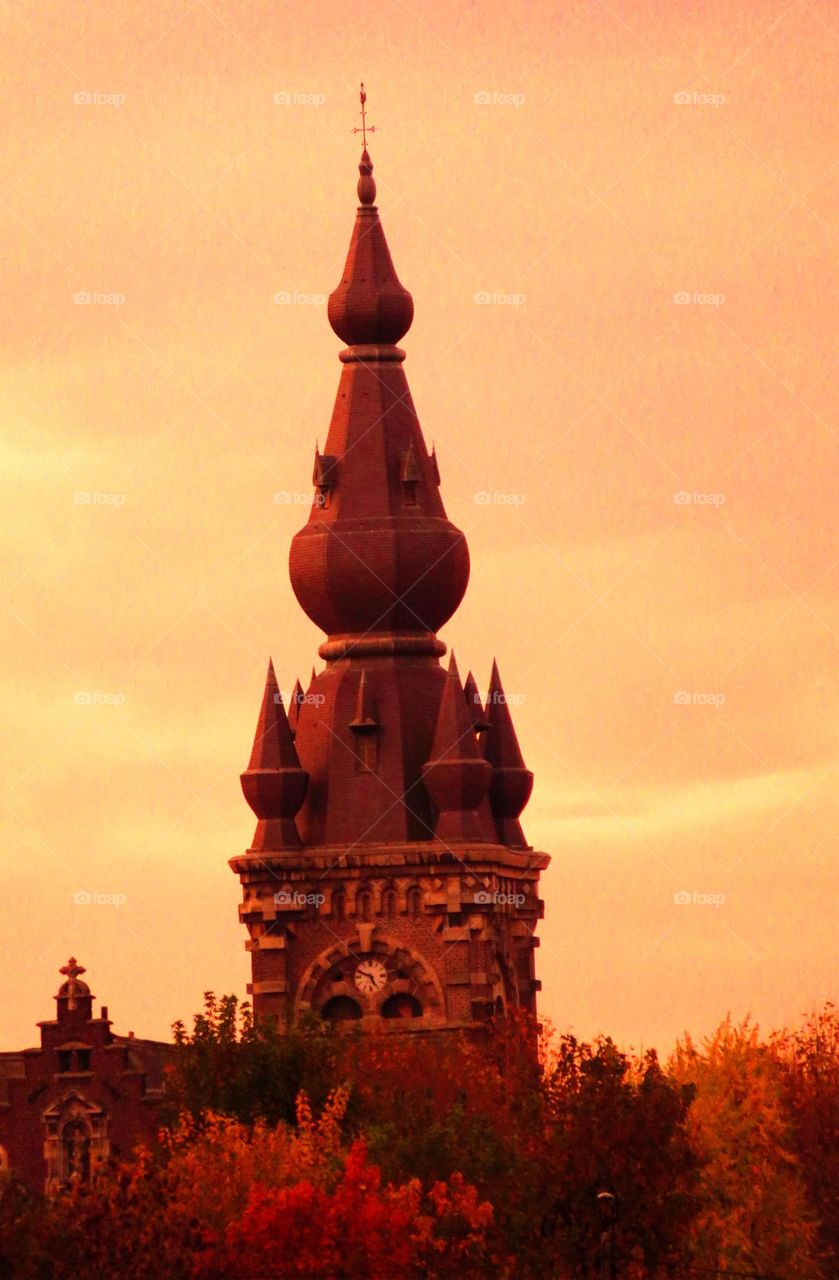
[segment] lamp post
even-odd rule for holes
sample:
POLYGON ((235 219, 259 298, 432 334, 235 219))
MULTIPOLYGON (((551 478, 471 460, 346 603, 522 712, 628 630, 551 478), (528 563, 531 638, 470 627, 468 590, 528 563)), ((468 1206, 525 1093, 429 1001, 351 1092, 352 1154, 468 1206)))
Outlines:
POLYGON ((597 1202, 604 1219, 604 1227, 601 1233, 599 1252, 599 1280, 616 1280, 615 1225, 617 1201, 615 1194, 607 1190, 601 1190, 597 1195, 597 1202))

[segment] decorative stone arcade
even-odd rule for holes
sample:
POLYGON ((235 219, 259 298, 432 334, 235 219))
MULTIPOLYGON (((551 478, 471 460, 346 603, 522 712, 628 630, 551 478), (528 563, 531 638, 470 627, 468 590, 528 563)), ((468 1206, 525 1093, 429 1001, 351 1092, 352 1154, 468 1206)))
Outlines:
POLYGON ((365 144, 361 158, 357 214, 343 277, 328 304, 329 323, 344 344, 340 382, 324 452, 314 454, 315 500, 307 523, 290 544, 291 586, 304 611, 328 636, 319 651, 326 665, 304 691, 297 683, 287 712, 270 663, 250 764, 242 777, 243 791, 258 820, 250 850, 230 861, 243 886, 241 917, 248 930, 256 1017, 285 1020, 310 1008, 328 1018, 360 1020, 363 1027, 420 1031, 470 1027, 511 1006, 535 1009, 535 928, 543 913, 537 881, 549 858, 528 848, 518 819, 532 791, 495 664, 485 706, 470 672, 463 684, 453 656, 444 668, 438 631, 456 611, 468 584, 469 556, 465 537, 445 516, 436 455, 427 451, 404 373, 405 352, 396 345, 411 327, 414 301, 397 279, 376 205, 372 163, 365 144))

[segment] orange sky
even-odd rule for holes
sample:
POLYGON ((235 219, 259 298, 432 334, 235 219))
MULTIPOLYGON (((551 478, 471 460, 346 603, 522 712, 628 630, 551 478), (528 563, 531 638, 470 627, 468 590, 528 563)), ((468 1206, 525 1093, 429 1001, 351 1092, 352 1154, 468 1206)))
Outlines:
POLYGON ((530 841, 553 854, 538 961, 546 1016, 585 1037, 607 1030, 625 1044, 668 1047, 683 1028, 706 1032, 729 1010, 775 1026, 836 992, 837 545, 835 395, 836 9, 825 0, 696 3, 394 4, 21 0, 0 10, 5 77, 0 192, 3 295, 0 395, 5 486, 0 623, 3 663, 0 1047, 32 1043, 36 1018, 50 1016, 58 966, 74 951, 120 1029, 158 1037, 199 1006, 204 988, 244 993, 248 967, 229 857, 247 847, 254 821, 240 793, 270 651, 284 690, 309 671, 321 638, 296 605, 287 579, 287 545, 308 511, 275 493, 309 494, 314 440, 324 441, 339 373, 339 346, 315 297, 337 285, 355 212, 357 80, 367 81, 380 207, 398 273, 416 300, 406 368, 427 441, 436 443, 448 513, 469 538, 474 570, 465 602, 443 635, 484 690, 496 655, 536 787, 524 821, 530 841), (75 904, 79 890, 125 901, 75 904), (111 298, 79 305, 80 291, 111 298))

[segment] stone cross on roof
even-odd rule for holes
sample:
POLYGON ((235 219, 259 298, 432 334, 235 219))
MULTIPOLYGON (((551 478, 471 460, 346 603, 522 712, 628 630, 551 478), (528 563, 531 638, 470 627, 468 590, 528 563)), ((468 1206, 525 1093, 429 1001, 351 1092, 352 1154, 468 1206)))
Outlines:
POLYGON ((73 1010, 76 1006, 76 996, 87 991, 86 984, 78 982, 78 977, 86 971, 85 967, 79 965, 75 957, 70 957, 67 964, 58 971, 68 979, 62 986, 62 994, 66 994, 68 998, 68 1008, 73 1010))

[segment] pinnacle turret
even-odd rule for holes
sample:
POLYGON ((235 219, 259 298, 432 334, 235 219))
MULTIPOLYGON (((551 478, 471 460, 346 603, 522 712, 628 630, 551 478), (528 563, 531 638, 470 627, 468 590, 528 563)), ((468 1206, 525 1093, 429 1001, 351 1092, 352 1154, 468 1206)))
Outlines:
POLYGON ((455 659, 452 654, 444 688, 429 760, 423 767, 423 777, 426 789, 437 811, 436 836, 443 841, 484 838, 481 822, 477 811, 486 792, 491 778, 491 770, 477 744, 473 721, 468 710, 455 659))
POLYGON ((486 740, 486 757, 492 767, 492 777, 490 787, 490 801, 498 832, 499 842, 513 848, 528 847, 518 819, 531 794, 534 776, 525 766, 513 724, 508 702, 500 679, 497 664, 494 660, 487 701, 486 714, 488 725, 486 740))
POLYGON ((300 839, 293 819, 303 801, 308 784, 308 774, 301 767, 271 660, 269 660, 265 689, 248 769, 241 776, 242 788, 246 799, 259 820, 252 848, 259 851, 299 845, 300 839))

